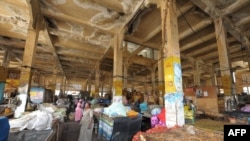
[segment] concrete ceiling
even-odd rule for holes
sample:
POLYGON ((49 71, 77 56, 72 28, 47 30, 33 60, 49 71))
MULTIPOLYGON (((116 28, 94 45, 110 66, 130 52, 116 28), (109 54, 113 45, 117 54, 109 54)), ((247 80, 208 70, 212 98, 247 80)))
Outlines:
MULTIPOLYGON (((11 55, 9 68, 19 69, 22 66, 23 54, 30 21, 35 13, 41 13, 41 22, 43 29, 39 32, 39 36, 33 68, 42 75, 51 75, 55 64, 59 66, 58 75, 65 75, 67 79, 80 78, 84 80, 89 79, 90 74, 94 74, 95 68, 100 62, 101 72, 111 72, 113 69, 113 48, 112 41, 114 37, 122 28, 126 29, 124 35, 124 54, 124 58, 128 58, 131 64, 128 70, 128 75, 146 76, 151 74, 149 67, 157 62, 157 53, 162 47, 160 0, 37 0, 39 6, 34 8, 35 5, 28 0, 0 0, 0 59, 2 63, 6 50, 11 55)), ((213 72, 215 67, 219 67, 218 53, 216 43, 215 30, 213 21, 216 17, 223 16, 228 33, 227 37, 231 59, 234 62, 239 61, 248 62, 249 56, 247 52, 248 42, 250 35, 250 0, 177 0, 177 9, 179 34, 183 76, 192 79, 193 65, 194 60, 200 60, 202 70, 202 74, 205 78, 209 72, 213 72), (208 67, 213 69, 207 69, 208 67)))

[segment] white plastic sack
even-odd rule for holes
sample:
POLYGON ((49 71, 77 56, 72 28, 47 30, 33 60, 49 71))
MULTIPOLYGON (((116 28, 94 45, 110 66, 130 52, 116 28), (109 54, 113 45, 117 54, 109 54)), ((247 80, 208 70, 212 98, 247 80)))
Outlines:
POLYGON ((42 111, 46 111, 50 113, 52 113, 56 111, 57 110, 57 106, 56 108, 53 104, 47 103, 42 103, 44 104, 39 104, 38 106, 38 110, 42 111))
POLYGON ((51 129, 52 125, 52 119, 53 121, 52 115, 51 113, 44 111, 34 111, 34 112, 27 114, 17 119, 14 119, 9 121, 10 127, 11 129, 16 128, 18 128, 20 132, 21 131, 27 128, 27 129, 32 130, 32 129, 37 130, 42 130, 51 129))
POLYGON ((37 116, 35 121, 33 125, 33 129, 38 130, 42 130, 51 129, 52 119, 52 115, 50 113, 43 111, 39 111, 38 113, 37 111, 37 116))
POLYGON ((15 128, 19 128, 20 131, 24 129, 29 125, 29 121, 32 121, 33 118, 35 118, 33 114, 28 114, 26 115, 25 115, 17 119, 13 119, 9 121, 10 127, 11 129, 15 128))
POLYGON ((113 102, 110 106, 105 109, 104 108, 104 112, 107 112, 105 113, 111 117, 116 116, 126 116, 126 111, 127 111, 125 106, 120 102, 113 102))

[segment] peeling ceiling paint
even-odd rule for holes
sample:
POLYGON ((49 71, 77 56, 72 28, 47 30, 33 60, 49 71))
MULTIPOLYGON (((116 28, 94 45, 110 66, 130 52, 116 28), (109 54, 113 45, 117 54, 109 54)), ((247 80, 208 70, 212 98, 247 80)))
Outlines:
POLYGON ((93 3, 92 3, 87 0, 73 0, 73 1, 76 5, 85 9, 90 9, 98 11, 102 11, 100 12, 104 11, 108 11, 106 10, 108 9, 100 5, 93 3))
POLYGON ((92 44, 96 45, 100 45, 105 47, 108 48, 110 44, 111 36, 109 35, 105 35, 103 34, 98 37, 98 36, 97 32, 93 32, 91 36, 90 37, 89 36, 87 40, 92 44), (97 39, 94 38, 97 37, 97 39))
POLYGON ((109 30, 118 26, 121 26, 126 20, 126 19, 123 15, 122 17, 118 15, 119 14, 113 12, 109 14, 109 12, 101 12, 103 13, 99 13, 92 17, 90 21, 94 26, 98 26, 106 30, 109 30))
POLYGON ((66 0, 52 0, 52 3, 56 5, 59 5, 67 3, 66 2, 66 0))
POLYGON ((18 33, 26 36, 27 32, 28 23, 25 19, 21 19, 23 18, 18 16, 14 17, 12 17, 1 15, 0 15, 0 22, 6 24, 11 24, 12 26, 11 32, 12 30, 12 32, 16 32, 18 33))
POLYGON ((129 13, 131 10, 133 6, 134 5, 138 5, 136 4, 138 1, 139 0, 122 0, 123 11, 124 9, 125 13, 129 13), (136 1, 137 1, 137 2, 136 2, 136 1))
POLYGON ((84 28, 81 26, 74 25, 67 23, 70 27, 70 31, 68 32, 76 34, 83 36, 81 35, 84 35, 84 28))

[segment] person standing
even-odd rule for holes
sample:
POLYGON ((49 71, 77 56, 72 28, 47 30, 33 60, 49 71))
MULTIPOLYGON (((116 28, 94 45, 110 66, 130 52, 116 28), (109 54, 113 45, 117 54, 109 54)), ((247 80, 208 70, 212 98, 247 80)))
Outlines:
POLYGON ((94 125, 93 116, 93 110, 91 108, 91 104, 89 102, 85 102, 84 109, 82 114, 82 118, 80 122, 81 127, 80 129, 79 138, 78 136, 78 141, 92 141, 92 134, 94 125))
POLYGON ((80 121, 81 120, 83 111, 82 106, 82 102, 80 99, 77 104, 77 107, 75 109, 75 121, 80 121))

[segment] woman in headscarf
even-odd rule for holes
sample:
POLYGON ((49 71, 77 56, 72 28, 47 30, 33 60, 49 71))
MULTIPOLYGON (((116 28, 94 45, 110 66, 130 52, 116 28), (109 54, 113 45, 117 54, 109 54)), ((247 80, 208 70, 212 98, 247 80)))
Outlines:
POLYGON ((77 107, 75 109, 75 121, 80 121, 82 117, 82 113, 83 111, 82 106, 82 102, 80 99, 77 104, 77 107))
POLYGON ((81 127, 80 132, 78 139, 78 141, 92 141, 92 134, 94 125, 93 116, 93 110, 91 108, 91 104, 89 102, 85 102, 84 109, 82 114, 82 118, 80 122, 81 127))

